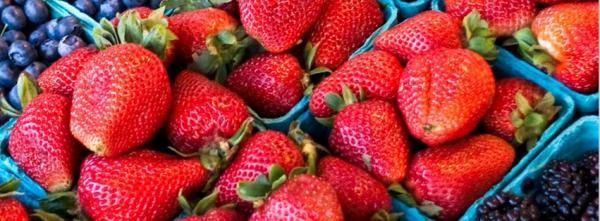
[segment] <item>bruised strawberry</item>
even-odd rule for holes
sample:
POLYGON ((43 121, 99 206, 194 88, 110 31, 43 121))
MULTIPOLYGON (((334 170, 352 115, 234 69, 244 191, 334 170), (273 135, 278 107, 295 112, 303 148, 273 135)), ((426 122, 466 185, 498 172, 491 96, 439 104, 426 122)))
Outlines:
POLYGON ((208 180, 210 174, 203 167, 198 159, 184 159, 151 150, 144 149, 131 152, 121 156, 109 158, 92 155, 88 156, 82 165, 77 192, 81 208, 92 220, 167 220, 172 218, 179 212, 179 208, 177 199, 180 189, 186 197, 199 193, 208 180))
POLYGON ((514 32, 531 24, 536 12, 535 4, 535 0, 445 0, 446 10, 449 14, 459 19, 463 18, 468 14, 475 10, 476 10, 480 13, 483 20, 488 22, 490 31, 495 35, 500 37, 512 35, 514 32))
POLYGON ((147 142, 162 125, 166 119, 171 101, 171 90, 167 73, 159 58, 151 52, 136 44, 118 44, 110 47, 97 53, 84 67, 75 85, 70 126, 72 134, 89 149, 101 156, 117 156, 147 142))
POLYGON ((391 208, 391 200, 385 186, 373 178, 366 172, 336 157, 328 156, 320 160, 318 172, 319 176, 328 182, 335 190, 345 215, 345 220, 368 220, 376 213, 381 210, 389 211, 391 208))
POLYGON ((66 56, 59 59, 42 72, 38 79, 38 83, 43 92, 63 95, 69 97, 71 97, 73 93, 75 83, 85 63, 98 52, 94 49, 86 47, 77 49, 70 53, 66 56))
POLYGON ((267 51, 275 53, 283 52, 291 48, 299 42, 301 38, 315 23, 321 14, 327 0, 303 0, 289 1, 267 0, 238 0, 241 21, 247 33, 258 41, 267 51))
POLYGON ((140 18, 144 19, 148 17, 152 12, 152 9, 147 7, 142 7, 137 7, 129 9, 121 13, 110 21, 116 28, 118 26, 120 17, 126 15, 124 14, 130 13, 134 11, 138 13, 140 17, 140 18))
POLYGON ((315 65, 329 68, 333 70, 340 66, 349 58, 351 54, 361 46, 364 42, 377 28, 383 24, 383 14, 377 1, 375 0, 329 0, 324 8, 323 14, 319 19, 310 35, 308 41, 314 45, 318 45, 314 60, 315 65))
POLYGON ((25 207, 24 208, 23 204, 13 197, 13 195, 17 195, 16 191, 20 183, 17 179, 11 179, 0 185, 0 202, 0 214, 3 214, 0 217, 0 221, 28 221, 29 217, 25 207))
POLYGON ((80 161, 83 148, 71 134, 69 128, 69 115, 71 104, 70 99, 60 95, 45 93, 35 97, 27 106, 22 114, 18 119, 11 133, 8 148, 10 154, 17 164, 33 179, 49 192, 66 191, 70 189, 74 182, 74 178, 80 161))
POLYGON ((477 135, 444 145, 431 147, 416 153, 411 160, 408 174, 405 184, 419 203, 432 202, 443 209, 436 219, 441 220, 455 220, 476 200, 492 187, 495 183, 499 181, 510 168, 515 158, 515 152, 511 145, 502 139, 491 135, 477 135))
POLYGON ((364 90, 367 99, 374 98, 390 101, 394 100, 395 94, 398 88, 398 84, 403 68, 399 62, 392 54, 382 51, 370 51, 361 54, 349 60, 321 82, 317 86, 314 90, 309 105, 310 111, 317 117, 322 118, 331 117, 335 111, 328 107, 325 100, 326 94, 330 93, 341 94, 342 90, 342 85, 347 85, 355 93, 359 93, 359 88, 364 90))
POLYGON ((469 50, 463 49, 445 49, 414 58, 408 62, 407 66, 402 75, 397 97, 398 105, 411 134, 428 145, 439 145, 462 137, 469 134, 473 130, 492 104, 495 90, 494 77, 489 65, 481 56, 469 50))
POLYGON ((383 50, 394 54, 403 61, 406 62, 410 60, 414 57, 435 50, 442 48, 462 48, 461 26, 458 20, 446 13, 437 11, 427 11, 419 14, 380 34, 375 40, 374 47, 379 50, 383 50))

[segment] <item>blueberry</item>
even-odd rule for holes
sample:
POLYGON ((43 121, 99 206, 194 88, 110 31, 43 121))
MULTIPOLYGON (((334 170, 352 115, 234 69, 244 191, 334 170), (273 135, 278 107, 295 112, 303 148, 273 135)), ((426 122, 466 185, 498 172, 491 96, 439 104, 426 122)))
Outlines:
POLYGON ((159 8, 162 0, 150 0, 150 3, 149 4, 151 8, 156 9, 154 8, 159 8))
POLYGON ((47 39, 40 45, 39 52, 42 58, 48 62, 52 62, 60 58, 60 54, 58 52, 58 48, 59 42, 55 40, 49 39, 47 39))
POLYGON ((35 61, 24 69, 24 71, 28 73, 35 79, 37 79, 39 76, 47 67, 46 65, 40 62, 36 61, 35 61))
POLYGON ((8 95, 8 101, 12 106, 18 110, 21 110, 21 103, 18 94, 18 88, 16 84, 15 86, 13 86, 8 95))
POLYGON ((66 35, 59 43, 58 50, 59 54, 63 57, 67 55, 74 50, 78 48, 85 47, 86 43, 80 37, 73 35, 66 35))
POLYGON ((60 39, 65 36, 72 34, 76 35, 80 35, 82 31, 82 27, 78 19, 72 16, 68 16, 61 18, 58 22, 57 33, 58 31, 58 39, 56 40, 60 39))
POLYGON ((44 25, 40 25, 33 31, 29 34, 29 38, 28 41, 32 44, 37 47, 38 46, 45 40, 49 37, 47 35, 46 26, 44 25))
POLYGON ((40 24, 48 20, 49 16, 49 12, 48 8, 45 3, 41 0, 27 0, 24 6, 24 10, 25 14, 29 21, 35 24, 40 24))
POLYGON ((11 5, 2 10, 1 19, 3 23, 7 25, 8 29, 15 30, 20 30, 26 27, 27 23, 27 20, 23 11, 20 7, 12 5, 11 5))
POLYGON ((97 10, 97 8, 92 1, 93 0, 76 0, 73 4, 74 6, 82 12, 90 16, 94 16, 96 14, 97 10))
POLYGON ((4 39, 0 39, 0 60, 4 60, 8 59, 8 52, 9 46, 8 44, 4 39))
POLYGON ((123 5, 124 3, 125 7, 130 8, 138 7, 144 5, 146 2, 146 0, 123 0, 123 5))
POLYGON ((119 0, 106 0, 100 5, 98 15, 97 13, 96 18, 97 20, 101 20, 101 18, 105 18, 109 20, 113 19, 116 15, 117 13, 121 11, 121 6, 119 0))
POLYGON ((59 20, 56 18, 49 21, 45 24, 46 28, 47 36, 52 39, 56 40, 60 40, 61 36, 59 36, 58 29, 59 20))
POLYGON ((2 10, 10 5, 11 5, 11 0, 0 0, 0 11, 2 11, 2 10))
POLYGON ((91 0, 91 1, 97 10, 100 6, 100 5, 106 0, 91 0))
POLYGON ((6 31, 3 36, 4 40, 6 40, 9 44, 15 41, 20 40, 26 40, 26 37, 24 33, 19 31, 13 30, 8 30, 10 31, 6 31))
POLYGON ((13 65, 11 61, 7 60, 5 60, 0 62, 0 86, 4 87, 5 88, 9 88, 15 85, 17 82, 19 71, 16 66, 13 65))
POLYGON ((14 0, 15 3, 21 6, 23 6, 24 5, 26 0, 14 0))
POLYGON ((34 46, 29 43, 29 42, 21 40, 17 40, 10 45, 9 50, 9 57, 12 62, 16 65, 22 67, 28 66, 30 64, 37 59, 37 51, 34 46))

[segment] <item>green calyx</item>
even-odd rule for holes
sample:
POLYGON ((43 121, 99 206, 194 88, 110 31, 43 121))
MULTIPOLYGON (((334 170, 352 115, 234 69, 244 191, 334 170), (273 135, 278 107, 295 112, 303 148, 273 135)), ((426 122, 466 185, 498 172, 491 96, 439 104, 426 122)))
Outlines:
MULTIPOLYGON (((196 202, 193 208, 191 203, 187 200, 183 194, 183 188, 179 192, 177 199, 185 214, 190 216, 197 215, 203 215, 211 209, 216 207, 216 202, 218 194, 218 190, 214 190, 214 191, 203 198, 196 202)), ((229 204, 222 207, 229 207, 229 204)))
POLYGON ((513 34, 513 38, 507 39, 504 43, 505 46, 514 45, 518 45, 518 51, 522 58, 537 67, 545 71, 550 74, 554 73, 556 64, 556 60, 539 44, 531 29, 529 28, 523 28, 513 34))
POLYGON ((246 201, 253 202, 255 208, 260 207, 264 202, 268 195, 274 191, 278 188, 286 181, 287 177, 284 170, 280 165, 274 164, 269 169, 268 174, 259 175, 254 181, 243 181, 238 183, 236 189, 238 195, 241 199, 246 201))
MULTIPOLYGON (((342 95, 340 96, 339 94, 331 92, 325 95, 325 102, 327 106, 336 112, 340 112, 344 108, 349 105, 365 100, 365 92, 363 88, 359 88, 358 96, 354 94, 348 85, 342 84, 342 95)), ((315 118, 319 123, 329 128, 333 127, 333 123, 335 116, 331 117, 323 118, 315 118)))
POLYGON ((438 216, 443 209, 430 201, 423 201, 420 205, 416 200, 401 184, 395 183, 388 186, 388 192, 395 198, 399 200, 407 205, 411 207, 415 207, 424 214, 430 217, 434 217, 438 216))
POLYGON ((45 221, 53 221, 74 220, 87 221, 91 219, 84 214, 79 205, 76 193, 71 191, 67 192, 60 192, 52 193, 48 195, 44 198, 40 200, 40 209, 36 209, 32 215, 33 216, 45 221))
POLYGON ((518 108, 511 113, 511 118, 513 125, 516 129, 514 141, 517 145, 526 144, 528 150, 534 147, 542 133, 549 125, 561 108, 560 106, 555 106, 555 98, 552 94, 548 92, 540 99, 535 104, 531 105, 527 98, 525 98, 519 91, 514 98, 518 108))
POLYGON ((302 84, 304 89, 305 89, 304 94, 310 96, 314 87, 314 85, 311 80, 311 77, 319 75, 324 76, 332 73, 332 70, 326 67, 322 66, 317 67, 313 68, 313 64, 316 53, 319 46, 318 43, 314 45, 310 42, 307 42, 304 49, 304 65, 305 73, 302 80, 302 84))
POLYGON ((18 192, 17 191, 18 188, 20 184, 20 180, 13 178, 1 184, 0 185, 0 198, 16 196, 17 195, 22 195, 22 193, 18 192))
POLYGON ((163 0, 160 5, 162 7, 167 7, 165 8, 174 10, 174 13, 179 13, 200 9, 219 6, 220 5, 231 2, 231 0, 163 0))
MULTIPOLYGON (((300 129, 300 125, 298 121, 293 121, 290 125, 288 135, 288 137, 294 141, 299 146, 301 151, 306 158, 305 173, 312 175, 316 175, 316 165, 318 158, 318 151, 324 152, 329 155, 329 150, 325 147, 317 143, 306 133, 300 129)), ((298 171, 294 172, 294 176, 301 172, 301 169, 297 167, 298 171)))
POLYGON ((219 83, 224 83, 228 73, 241 63, 248 49, 252 47, 258 46, 257 42, 252 38, 248 36, 242 26, 240 26, 234 30, 224 30, 216 34, 207 37, 205 43, 205 49, 197 52, 192 55, 193 61, 189 66, 189 68, 209 76, 215 76, 215 80, 219 83))
POLYGON ((18 117, 34 97, 38 95, 42 91, 38 87, 36 83, 33 79, 30 74, 26 72, 22 72, 19 77, 16 84, 18 97, 21 104, 21 109, 12 106, 7 100, 4 94, 0 99, 0 110, 2 113, 4 115, 12 117, 18 117))
POLYGON ((100 26, 93 29, 93 38, 97 47, 102 50, 117 44, 132 43, 140 44, 145 48, 151 51, 155 54, 163 61, 166 57, 166 52, 172 41, 177 40, 177 36, 172 31, 168 29, 168 22, 164 15, 165 7, 154 10, 146 19, 141 19, 140 15, 136 11, 132 11, 121 16, 117 27, 115 28, 110 21, 104 18, 100 22, 100 26))
POLYGON ((370 221, 394 221, 399 220, 402 214, 400 213, 389 213, 388 211, 381 209, 383 210, 380 210, 374 214, 373 215, 370 219, 370 221))
POLYGON ((473 11, 463 18, 463 26, 466 37, 467 44, 469 49, 480 54, 487 60, 495 60, 497 56, 498 52, 495 46, 495 42, 496 38, 489 29, 488 23, 482 19, 480 14, 477 10, 473 10, 473 11))

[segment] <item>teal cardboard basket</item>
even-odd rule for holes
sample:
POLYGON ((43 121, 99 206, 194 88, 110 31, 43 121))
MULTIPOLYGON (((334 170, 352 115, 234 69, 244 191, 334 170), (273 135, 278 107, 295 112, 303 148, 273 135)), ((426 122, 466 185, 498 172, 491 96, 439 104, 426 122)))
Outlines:
POLYGON ((394 0, 394 2, 399 12, 399 20, 402 21, 408 18, 412 17, 421 12, 429 8, 430 4, 430 0, 420 0, 412 1, 394 0))
POLYGON ((94 43, 92 36, 92 31, 94 27, 98 27, 100 25, 96 21, 85 14, 81 12, 73 6, 68 3, 69 2, 58 0, 44 0, 49 7, 51 14, 53 18, 57 18, 71 15, 77 18, 80 22, 84 29, 85 34, 87 42, 94 43))

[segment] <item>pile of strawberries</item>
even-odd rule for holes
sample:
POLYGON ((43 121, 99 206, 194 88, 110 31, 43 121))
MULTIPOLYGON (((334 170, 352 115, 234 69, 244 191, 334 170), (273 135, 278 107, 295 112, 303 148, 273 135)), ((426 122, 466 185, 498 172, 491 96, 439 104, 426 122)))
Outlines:
POLYGON ((164 0, 163 4, 176 13, 169 17, 164 16, 165 7, 152 11, 140 7, 126 12, 113 21, 102 20, 93 32, 98 50, 87 48, 78 49, 45 69, 36 83, 25 73, 18 79, 19 95, 25 110, 21 113, 2 101, 2 111, 18 117, 9 137, 8 152, 17 164, 50 194, 40 201, 41 208, 30 212, 10 197, 18 182, 13 180, 1 187, 0 214, 8 214, 8 220, 28 220, 27 211, 37 220, 172 220, 178 216, 181 220, 393 220, 402 215, 391 211, 392 195, 439 220, 454 220, 505 175, 520 156, 533 147, 560 110, 553 95, 531 82, 518 78, 496 79, 488 62, 496 57, 495 39, 507 37, 533 23, 533 37, 522 39, 520 34, 508 41, 517 43, 524 55, 533 53, 531 61, 537 64, 559 64, 554 70, 556 78, 577 91, 597 91, 598 50, 587 50, 598 45, 598 3, 566 3, 548 7, 536 16, 536 3, 532 0, 446 0, 447 12, 425 11, 376 36, 373 50, 349 58, 385 20, 380 5, 376 0, 283 0, 198 1, 164 0), (275 119, 285 115, 305 96, 310 96, 309 109, 319 122, 331 128, 326 146, 311 139, 310 131, 302 131, 298 122, 291 123, 288 134, 253 126, 262 123, 252 115, 275 119), (590 11, 587 20, 562 15, 569 10, 590 11), (539 62, 544 53, 551 55, 554 63, 539 62), (211 2, 227 4, 205 8, 211 2))

